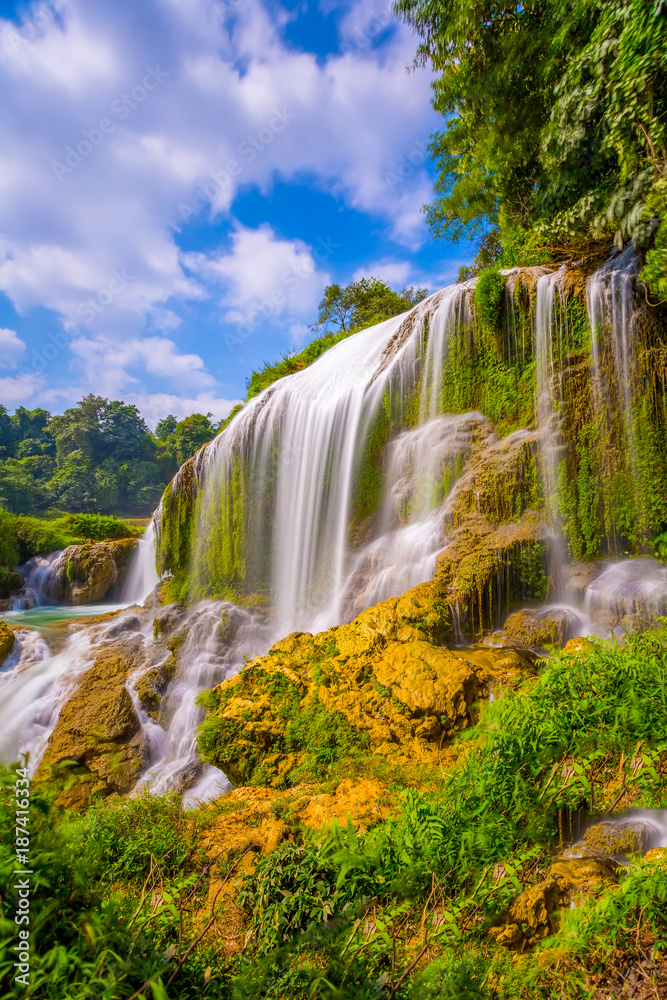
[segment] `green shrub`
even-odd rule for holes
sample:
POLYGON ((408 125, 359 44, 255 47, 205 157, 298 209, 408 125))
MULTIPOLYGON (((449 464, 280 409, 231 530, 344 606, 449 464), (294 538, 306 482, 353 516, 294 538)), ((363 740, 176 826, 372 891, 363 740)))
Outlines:
POLYGON ((142 528, 109 515, 89 514, 84 513, 47 518, 20 515, 15 518, 15 532, 19 543, 20 557, 23 561, 37 555, 45 555, 85 541, 113 540, 139 536, 142 532, 142 528))
POLYGON ((0 567, 12 568, 18 564, 19 560, 19 549, 15 527, 15 519, 14 515, 0 507, 0 567))
POLYGON ((505 279, 496 268, 488 268, 479 274, 475 288, 474 299, 475 312, 482 326, 488 330, 497 331, 500 326, 500 315, 505 285, 505 279))

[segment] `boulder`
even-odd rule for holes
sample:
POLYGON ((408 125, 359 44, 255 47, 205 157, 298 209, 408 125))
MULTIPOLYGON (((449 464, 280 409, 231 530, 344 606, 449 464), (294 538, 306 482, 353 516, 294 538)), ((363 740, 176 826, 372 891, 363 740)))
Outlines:
POLYGON ((564 857, 554 860, 551 866, 551 874, 563 889, 571 893, 575 892, 591 893, 596 891, 604 884, 616 881, 617 866, 609 858, 584 856, 585 857, 564 857))
POLYGON ((138 641, 121 647, 111 647, 100 650, 94 662, 81 679, 75 691, 61 709, 59 718, 47 745, 39 770, 41 776, 52 770, 67 779, 60 797, 61 804, 78 808, 86 806, 90 796, 128 793, 136 782, 144 763, 146 749, 140 725, 126 686, 127 677, 142 663, 142 646, 138 641))
POLYGON ((555 878, 550 877, 526 890, 516 897, 508 909, 500 924, 489 929, 491 934, 499 945, 509 948, 523 948, 533 944, 557 930, 558 923, 556 911, 569 903, 569 897, 555 878))
POLYGON ((77 606, 95 603, 104 599, 116 585, 127 566, 138 544, 137 539, 127 538, 126 539, 103 541, 70 546, 63 551, 58 564, 58 584, 64 602, 77 606))
POLYGON ((4 661, 7 656, 13 649, 15 639, 13 631, 8 628, 5 623, 0 622, 0 664, 4 661))
POLYGON ((651 835, 651 830, 647 825, 640 822, 626 821, 618 822, 602 822, 588 827, 584 834, 584 844, 587 849, 597 854, 604 855, 624 855, 635 854, 644 855, 649 846, 651 835))
POLYGON ((551 609, 524 609, 512 614, 506 619, 504 627, 505 636, 509 641, 529 648, 553 646, 562 647, 567 640, 571 626, 571 619, 568 610, 553 608, 551 609))
POLYGON ((468 705, 489 693, 485 674, 469 662, 455 656, 446 649, 433 646, 424 640, 403 643, 390 643, 373 666, 374 675, 380 684, 390 689, 395 697, 410 710, 413 717, 438 716, 443 728, 450 732, 466 727, 468 716, 468 705))

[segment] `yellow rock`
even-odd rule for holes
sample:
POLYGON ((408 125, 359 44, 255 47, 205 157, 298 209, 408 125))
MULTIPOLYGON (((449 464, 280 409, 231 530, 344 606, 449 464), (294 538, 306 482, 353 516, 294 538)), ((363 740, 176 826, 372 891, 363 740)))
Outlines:
POLYGON ((380 684, 391 689, 394 695, 416 716, 440 716, 447 720, 449 729, 462 728, 466 721, 468 705, 480 697, 488 695, 487 678, 481 671, 470 664, 452 655, 447 649, 435 647, 423 640, 404 643, 391 643, 383 652, 379 660, 374 664, 373 671, 380 684))
POLYGON ((13 649, 15 639, 14 634, 3 622, 0 622, 0 664, 13 649))

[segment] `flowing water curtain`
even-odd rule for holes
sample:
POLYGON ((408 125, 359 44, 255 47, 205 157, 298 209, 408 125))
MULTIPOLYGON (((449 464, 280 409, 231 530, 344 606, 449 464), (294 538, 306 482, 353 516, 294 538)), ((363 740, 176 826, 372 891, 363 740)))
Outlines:
POLYGON ((593 344, 592 360, 600 434, 600 450, 604 460, 604 518, 609 552, 613 555, 628 551, 650 551, 653 536, 661 530, 667 520, 667 469, 665 465, 665 367, 663 337, 657 312, 642 303, 637 278, 639 263, 634 247, 629 246, 592 275, 587 284, 587 300, 593 344))

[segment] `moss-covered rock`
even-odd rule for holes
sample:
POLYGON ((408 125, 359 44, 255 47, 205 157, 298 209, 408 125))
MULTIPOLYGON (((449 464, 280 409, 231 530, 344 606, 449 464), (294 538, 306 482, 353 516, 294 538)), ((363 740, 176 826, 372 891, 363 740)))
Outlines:
POLYGON ((76 606, 94 603, 101 600, 115 587, 128 564, 138 544, 137 539, 128 538, 123 539, 70 546, 64 550, 60 559, 58 573, 59 585, 63 600, 76 606))
POLYGON ((256 658, 239 674, 205 695, 202 701, 210 711, 198 735, 201 758, 222 768, 235 784, 262 783, 280 785, 293 783, 302 773, 315 773, 347 755, 361 751, 381 755, 399 764, 409 762, 435 763, 442 741, 470 723, 469 706, 488 691, 488 674, 481 665, 460 658, 428 640, 439 612, 433 608, 438 595, 425 584, 400 598, 387 601, 362 613, 349 625, 337 626, 321 634, 293 633, 272 647, 268 656, 256 658))
POLYGON ((0 622, 0 665, 13 649, 15 639, 13 631, 8 628, 5 623, 0 622))
POLYGON ((555 646, 562 647, 567 641, 571 627, 571 618, 566 609, 523 609, 510 615, 507 619, 504 626, 504 634, 509 641, 527 647, 544 647, 555 646))
POLYGON ((50 738, 40 765, 39 774, 44 776, 53 769, 65 785, 60 797, 62 804, 75 807, 84 807, 92 795, 108 796, 113 793, 124 794, 131 790, 138 778, 145 760, 145 747, 140 725, 126 686, 127 677, 143 662, 141 640, 100 650, 94 662, 82 677, 74 693, 61 709, 59 718, 50 738))
POLYGON ((497 944, 513 949, 524 949, 527 945, 531 945, 554 932, 558 925, 557 911, 569 902, 569 897, 555 878, 551 877, 524 891, 513 901, 501 923, 490 930, 497 944))

